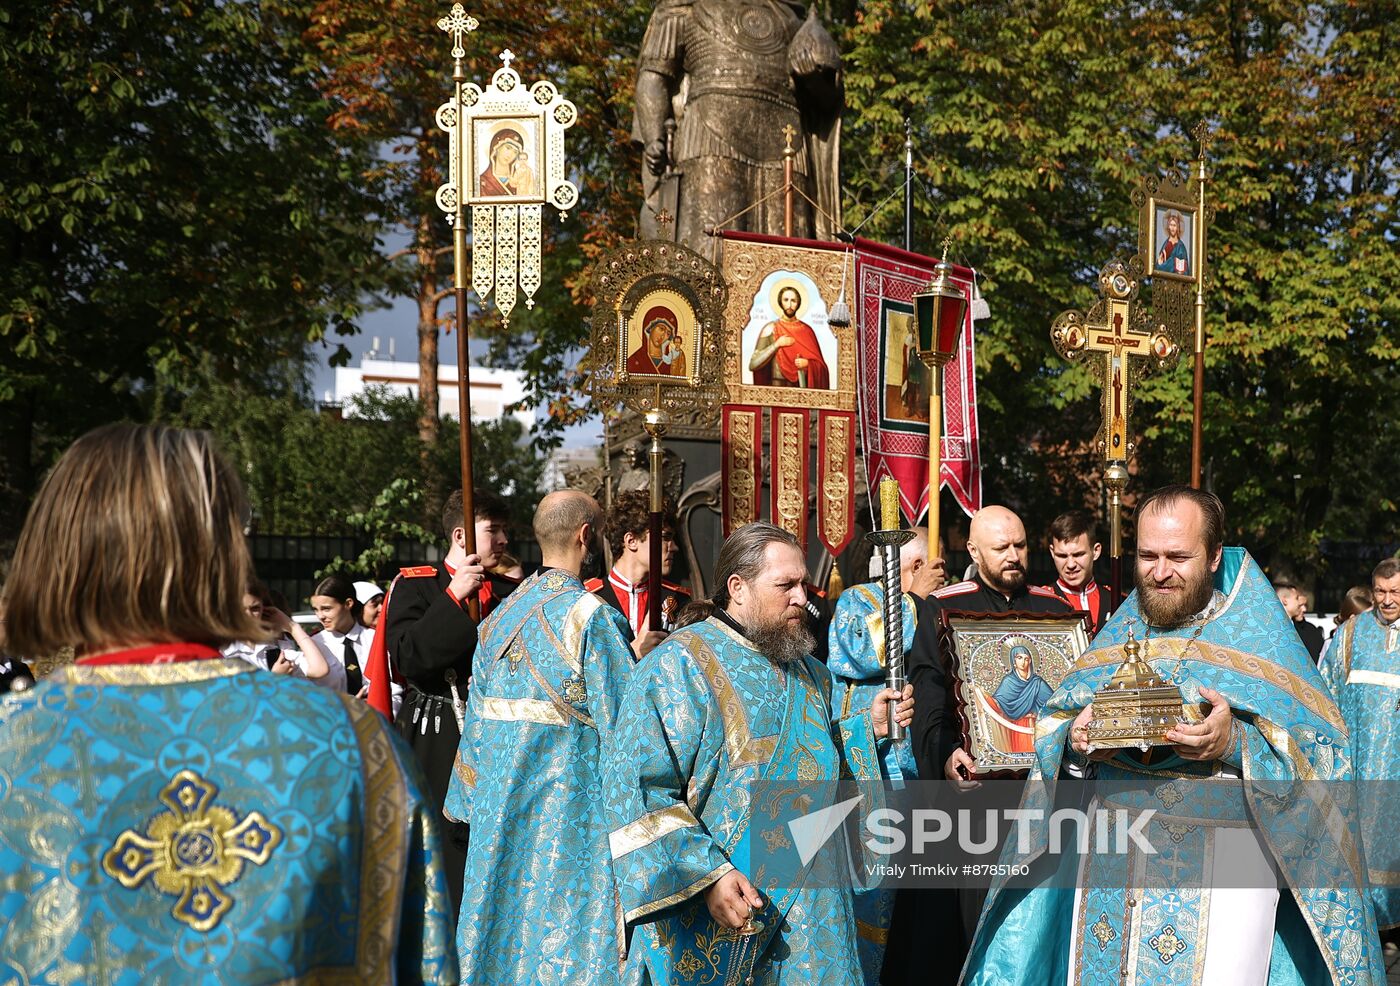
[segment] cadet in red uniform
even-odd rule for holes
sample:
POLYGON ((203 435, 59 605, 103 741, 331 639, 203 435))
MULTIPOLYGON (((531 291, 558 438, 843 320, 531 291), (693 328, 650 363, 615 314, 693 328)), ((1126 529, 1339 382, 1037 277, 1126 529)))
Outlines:
MULTIPOLYGON (((390 587, 380 619, 392 674, 405 685, 404 698, 395 722, 424 768, 436 813, 440 816, 457 752, 477 637, 477 624, 468 613, 467 602, 474 594, 480 603, 480 619, 484 620, 517 583, 511 578, 488 573, 508 544, 508 511, 502 499, 480 489, 473 492, 477 554, 467 555, 462 520, 462 497, 459 489, 448 498, 443 510, 443 526, 451 545, 441 567, 423 566, 403 569, 390 587)), ((460 904, 466 845, 466 826, 444 821, 444 857, 454 909, 460 904)))
POLYGON ((692 599, 689 591, 665 577, 670 573, 678 547, 675 538, 677 523, 673 504, 668 497, 663 506, 661 566, 663 596, 662 603, 662 626, 655 628, 655 638, 643 640, 649 609, 650 539, 650 491, 634 490, 617 495, 607 517, 604 530, 615 563, 605 578, 593 578, 585 582, 585 588, 622 613, 634 635, 643 644, 637 649, 640 657, 676 626, 676 618, 680 611, 692 599))
POLYGON ((1096 525, 1093 517, 1088 511, 1077 509, 1060 514, 1051 524, 1049 534, 1050 550, 1058 575, 1053 590, 1073 609, 1089 613, 1091 618, 1089 631, 1091 638, 1102 627, 1107 618, 1107 595, 1094 578, 1094 564, 1101 555, 1102 545, 1096 539, 1096 525))

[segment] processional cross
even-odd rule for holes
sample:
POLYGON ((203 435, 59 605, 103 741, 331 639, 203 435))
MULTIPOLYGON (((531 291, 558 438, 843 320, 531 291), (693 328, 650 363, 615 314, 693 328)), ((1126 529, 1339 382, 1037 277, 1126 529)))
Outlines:
POLYGON ((1105 484, 1108 488, 1111 526, 1110 556, 1112 568, 1111 604, 1115 609, 1121 592, 1121 497, 1128 478, 1127 463, 1135 448, 1129 428, 1133 386, 1148 362, 1160 369, 1176 359, 1181 347, 1165 325, 1150 326, 1146 309, 1137 305, 1139 284, 1122 261, 1112 261, 1101 270, 1099 280, 1100 302, 1086 313, 1075 310, 1063 312, 1052 325, 1051 336, 1057 352, 1070 363, 1088 360, 1102 386, 1102 421, 1096 443, 1105 460, 1105 484))

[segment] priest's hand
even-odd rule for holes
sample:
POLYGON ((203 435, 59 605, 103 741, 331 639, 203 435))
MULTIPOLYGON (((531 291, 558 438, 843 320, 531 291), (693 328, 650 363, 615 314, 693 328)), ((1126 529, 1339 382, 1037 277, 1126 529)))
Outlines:
POLYGON ((958 791, 968 791, 976 789, 981 786, 981 782, 975 780, 976 770, 976 762, 964 748, 957 747, 944 764, 944 774, 946 779, 954 784, 958 791))
POLYGON ((1184 759, 1207 762, 1222 759, 1230 750, 1234 718, 1231 708, 1222 694, 1204 686, 1200 691, 1201 696, 1212 704, 1211 712, 1202 722, 1192 725, 1176 725, 1163 737, 1171 744, 1176 753, 1184 759))
POLYGON ((1101 761, 1111 759, 1117 752, 1116 748, 1102 749, 1089 753, 1088 746, 1087 725, 1094 717, 1092 702, 1078 714, 1072 724, 1070 734, 1070 745, 1075 752, 1092 760, 1101 761))
POLYGON ((704 891, 705 901, 711 915, 718 924, 736 930, 743 927, 753 912, 764 906, 762 898, 743 874, 736 869, 727 873, 704 891))
POLYGON ((478 592, 485 579, 485 571, 480 562, 480 555, 472 554, 467 556, 462 566, 457 569, 447 587, 450 594, 460 603, 464 602, 478 592))
POLYGON ((886 738, 889 733, 889 702, 898 700, 898 704, 895 710, 895 721, 907 729, 912 721, 914 705, 912 684, 906 684, 902 693, 889 688, 883 689, 875 695, 871 708, 871 718, 874 735, 877 740, 886 738))

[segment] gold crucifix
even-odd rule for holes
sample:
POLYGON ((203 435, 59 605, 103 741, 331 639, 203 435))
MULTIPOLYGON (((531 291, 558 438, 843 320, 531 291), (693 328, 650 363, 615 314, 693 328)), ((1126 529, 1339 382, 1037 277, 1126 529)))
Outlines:
POLYGON ((1136 306, 1139 282, 1130 276, 1124 264, 1114 261, 1101 270, 1098 286, 1103 300, 1086 314, 1076 310, 1064 312, 1054 322, 1051 333, 1054 345, 1061 356, 1075 363, 1089 354, 1100 354, 1103 362, 1095 369, 1102 385, 1102 425, 1099 437, 1100 449, 1108 461, 1126 461, 1135 448, 1130 436, 1129 421, 1135 365, 1133 359, 1150 359, 1161 366, 1177 354, 1177 343, 1167 336, 1161 327, 1152 332, 1145 324, 1146 314, 1136 306))
POLYGON ((1101 363, 1091 363, 1102 385, 1102 422, 1097 442, 1105 458, 1104 482, 1108 492, 1110 520, 1110 609, 1116 609, 1123 588, 1121 515, 1122 495, 1129 477, 1127 465, 1135 446, 1130 436, 1129 419, 1132 402, 1132 385, 1138 366, 1134 360, 1152 360, 1159 369, 1173 360, 1179 352, 1179 344, 1164 324, 1149 328, 1145 310, 1136 306, 1139 284, 1122 261, 1113 261, 1100 270, 1099 283, 1101 299, 1087 314, 1076 310, 1064 311, 1052 324, 1051 337, 1058 354, 1073 363, 1091 354, 1101 357, 1101 363))

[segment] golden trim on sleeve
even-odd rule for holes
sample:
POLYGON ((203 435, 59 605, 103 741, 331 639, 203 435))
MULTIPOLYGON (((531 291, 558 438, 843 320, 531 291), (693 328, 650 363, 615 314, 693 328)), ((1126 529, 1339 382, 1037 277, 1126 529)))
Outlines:
POLYGON ((1400 689, 1400 674, 1368 669, 1355 669, 1349 671, 1346 680, 1347 684, 1367 684, 1396 689, 1400 689))
POLYGON ((715 882, 730 871, 736 869, 731 863, 725 862, 695 882, 679 891, 659 900, 646 904, 627 912, 624 918, 629 923, 634 923, 644 917, 691 898, 715 882))
POLYGON ((698 826, 698 821, 688 807, 681 803, 653 811, 644 816, 609 834, 609 843, 612 859, 618 859, 636 850, 649 845, 669 834, 684 828, 698 826))
POLYGON ((565 716, 553 702, 535 699, 509 699, 494 697, 481 697, 480 714, 483 719, 508 722, 531 722, 544 725, 565 726, 567 721, 565 716))

